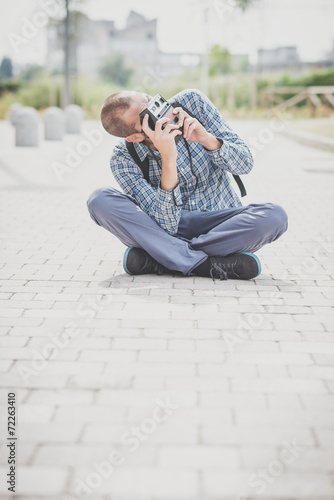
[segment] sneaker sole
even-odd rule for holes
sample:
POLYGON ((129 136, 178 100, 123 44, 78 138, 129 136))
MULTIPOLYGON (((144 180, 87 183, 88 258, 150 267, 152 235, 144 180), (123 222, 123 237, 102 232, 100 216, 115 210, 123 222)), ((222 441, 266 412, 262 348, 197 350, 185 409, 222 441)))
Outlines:
POLYGON ((262 270, 260 261, 258 257, 254 254, 250 252, 241 252, 239 253, 249 255, 254 258, 256 262, 258 267, 258 271, 257 275, 253 278, 251 279, 254 279, 260 275, 261 271, 262 270))
POLYGON ((124 254, 123 261, 123 267, 126 273, 132 276, 133 275, 128 269, 126 265, 127 257, 128 254, 131 249, 135 247, 128 247, 125 252, 124 254))

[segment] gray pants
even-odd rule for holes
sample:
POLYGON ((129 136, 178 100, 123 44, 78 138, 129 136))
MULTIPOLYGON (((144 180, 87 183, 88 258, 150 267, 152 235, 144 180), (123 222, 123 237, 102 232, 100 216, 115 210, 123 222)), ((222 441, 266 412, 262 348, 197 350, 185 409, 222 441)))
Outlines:
POLYGON ((191 275, 193 269, 206 260, 208 256, 218 255, 223 256, 233 253, 244 252, 256 252, 264 245, 270 243, 280 237, 287 230, 287 215, 283 208, 271 203, 257 204, 208 212, 192 211, 183 210, 180 221, 177 234, 173 237, 165 231, 143 211, 139 207, 131 196, 122 193, 113 188, 108 187, 95 190, 89 198, 87 204, 92 219, 99 225, 112 233, 127 246, 141 247, 145 250, 157 261, 169 269, 180 272, 184 275, 191 275))

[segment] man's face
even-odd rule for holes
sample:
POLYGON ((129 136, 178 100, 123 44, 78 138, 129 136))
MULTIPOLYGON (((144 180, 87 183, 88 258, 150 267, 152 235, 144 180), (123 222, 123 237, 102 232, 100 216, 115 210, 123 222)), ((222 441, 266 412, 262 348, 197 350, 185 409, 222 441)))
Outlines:
MULTIPOLYGON (((146 107, 147 103, 151 100, 151 96, 144 94, 135 92, 132 98, 132 103, 130 107, 124 113, 123 118, 126 123, 130 125, 135 129, 137 134, 142 132, 142 126, 140 120, 139 113, 146 107)), ((144 134, 142 134, 142 135, 144 139, 144 134)))

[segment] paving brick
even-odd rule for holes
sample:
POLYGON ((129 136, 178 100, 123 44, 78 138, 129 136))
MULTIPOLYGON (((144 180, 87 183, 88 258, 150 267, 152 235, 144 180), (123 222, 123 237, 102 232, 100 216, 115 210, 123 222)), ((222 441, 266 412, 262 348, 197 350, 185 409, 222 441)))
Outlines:
MULTIPOLYGON (((287 465, 281 462, 286 471, 292 472, 293 470, 306 473, 321 472, 330 472, 334 458, 334 450, 324 450, 305 448, 287 465)), ((261 468, 266 464, 270 463, 274 460, 279 460, 280 453, 273 449, 246 448, 241 450, 243 464, 247 467, 257 467, 261 468)), ((284 445, 280 448, 284 450, 284 445)))
POLYGON ((42 465, 55 466, 70 466, 75 468, 89 466, 93 462, 99 463, 106 459, 112 451, 110 446, 105 444, 99 445, 90 445, 92 444, 84 445, 80 444, 70 445, 66 445, 66 443, 60 444, 56 444, 49 445, 44 445, 40 446, 35 455, 33 462, 34 466, 42 465))
POLYGON ((76 406, 84 404, 88 405, 93 403, 93 391, 73 390, 66 389, 61 391, 55 390, 34 390, 30 391, 28 398, 28 402, 31 404, 37 403, 45 403, 56 405, 76 406))
POLYGON ((196 346, 195 341, 193 340, 186 340, 184 339, 178 340, 174 339, 176 340, 169 340, 168 343, 168 349, 174 351, 174 350, 179 351, 180 351, 184 350, 189 352, 190 351, 195 350, 196 346))
POLYGON ((236 409, 236 423, 253 424, 269 424, 296 426, 303 426, 310 427, 315 426, 319 428, 331 425, 334 416, 332 412, 324 412, 313 410, 303 410, 296 408, 291 410, 286 408, 278 408, 267 410, 251 409, 246 412, 236 409))
POLYGON ((166 349, 167 341, 163 339, 142 339, 120 338, 115 338, 112 343, 112 348, 116 350, 133 350, 156 351, 166 349))
POLYGON ((133 377, 127 373, 119 374, 119 373, 112 375, 95 374, 80 372, 71 375, 68 382, 68 387, 75 389, 93 389, 100 388, 98 389, 111 388, 122 389, 131 387, 133 383, 133 377))
POLYGON ((12 337, 8 335, 5 336, 1 337, 0 338, 0 346, 1 348, 6 347, 22 347, 26 345, 29 339, 29 337, 12 337))
POLYGON ((254 407, 264 409, 267 405, 266 400, 264 395, 260 394, 249 394, 236 394, 227 392, 219 391, 214 392, 214 391, 208 389, 204 394, 200 396, 200 405, 206 408, 215 408, 219 407, 230 408, 240 408, 241 411, 251 409, 254 407))
POLYGON ((289 366, 289 372, 291 377, 295 378, 302 378, 323 379, 334 379, 334 366, 289 366))
MULTIPOLYGON (((120 467, 114 475, 104 481, 99 489, 100 494, 112 495, 118 498, 121 496, 125 497, 133 495, 133 484, 136 484, 136 498, 140 499, 154 497, 163 499, 174 498, 178 500, 187 500, 196 496, 198 488, 198 479, 196 471, 186 470, 179 471, 176 467, 160 469, 153 467, 142 467, 138 468, 130 467, 120 467), (131 482, 128 481, 131 476, 131 482)), ((77 474, 85 477, 90 471, 84 469, 80 475, 80 468, 77 474)), ((73 487, 70 491, 74 492, 73 487)))
POLYGON ((33 359, 34 354, 29 348, 21 347, 2 347, 0 353, 0 358, 3 359, 17 360, 24 359, 33 359))
MULTIPOLYGON (((77 302, 81 296, 78 292, 78 294, 72 293, 63 293, 60 295, 55 293, 37 293, 35 294, 34 295, 33 300, 37 302, 44 301, 60 301, 58 300, 64 301, 77 302)), ((53 292, 53 288, 52 291, 53 292)))
MULTIPOLYGON (((329 500, 331 493, 331 484, 329 478, 324 474, 309 474, 307 483, 309 487, 308 489, 303 481, 303 474, 298 474, 284 473, 284 475, 280 476, 270 483, 265 484, 265 493, 268 498, 290 499, 291 495, 298 495, 298 499, 303 499, 318 498, 324 500, 329 500)), ((259 489, 259 485, 255 488, 247 485, 251 472, 247 473, 225 473, 219 477, 219 472, 208 472, 204 473, 203 480, 205 495, 215 497, 221 489, 220 485, 222 480, 224 483, 224 493, 234 498, 246 498, 255 493, 259 489)))
POLYGON ((189 351, 191 352, 183 351, 159 351, 155 352, 151 351, 143 351, 139 353, 139 362, 146 363, 157 363, 155 362, 170 363, 222 363, 224 354, 220 352, 196 351, 189 351))
POLYGON ((19 318, 22 314, 24 311, 24 309, 22 308, 8 308, 4 309, 4 306, 1 311, 1 314, 2 318, 19 318))
POLYGON ((314 393, 316 394, 327 393, 327 390, 323 382, 319 380, 299 379, 290 379, 238 379, 232 380, 232 390, 239 392, 253 392, 278 393, 282 394, 287 393, 314 393))
MULTIPOLYGON (((68 473, 65 468, 57 467, 34 467, 20 466, 20 494, 29 496, 38 495, 59 495, 64 491, 66 484, 68 473)), ((1 475, 5 475, 6 471, 6 468, 0 468, 1 475)), ((2 484, 0 492, 4 494, 4 487, 2 484)))
POLYGON ((284 378, 289 376, 289 372, 286 366, 284 365, 258 365, 258 372, 260 377, 277 378, 284 378))
POLYGON ((312 356, 314 359, 316 364, 319 365, 333 365, 334 361, 334 355, 333 353, 329 353, 319 354, 314 353, 312 356))
MULTIPOLYGON (((265 353, 265 355, 258 353, 251 353, 253 354, 235 352, 226 354, 227 362, 230 363, 246 364, 271 365, 275 364, 282 365, 296 364, 305 365, 310 365, 315 364, 310 354, 289 353, 283 353, 279 352, 275 353, 265 353)), ((237 352, 237 346, 236 349, 237 352)))
POLYGON ((152 391, 115 390, 104 389, 99 392, 97 400, 99 404, 120 407, 129 407, 133 406, 138 407, 142 406, 154 409, 157 405, 156 400, 159 399, 164 401, 167 398, 185 407, 192 407, 196 405, 197 397, 195 391, 173 391, 172 396, 168 393, 152 391))
POLYGON ((116 363, 112 363, 106 367, 105 374, 113 376, 122 375, 127 375, 131 374, 134 376, 165 376, 174 377, 195 376, 195 364, 187 363, 175 363, 171 364, 167 363, 124 363, 120 364, 116 363))
POLYGON ((76 423, 80 424, 86 422, 92 423, 97 422, 103 422, 107 421, 110 423, 118 423, 123 421, 125 411, 121 407, 117 408, 113 407, 114 408, 105 407, 99 404, 99 411, 97 411, 94 405, 88 406, 82 406, 78 404, 74 407, 62 407, 55 410, 53 419, 55 422, 76 423))
MULTIPOLYGON (((163 377, 154 377, 136 376, 133 382, 133 388, 136 390, 147 390, 162 391, 165 387, 165 382, 163 377)), ((196 388, 193 384, 189 384, 189 386, 185 386, 184 384, 180 384, 180 380, 176 379, 176 384, 171 388, 176 389, 191 389, 196 390, 196 388)), ((170 388, 168 385, 166 389, 170 388)), ((174 379, 168 379, 169 381, 174 379)), ((183 377, 182 381, 185 379, 183 377)))
POLYGON ((10 359, 6 360, 0 360, 0 372, 7 372, 10 368, 14 362, 10 359))
POLYGON ((133 351, 117 350, 96 350, 90 349, 82 352, 79 357, 79 361, 92 361, 114 363, 112 362, 122 363, 122 362, 126 363, 130 362, 135 361, 136 357, 136 351, 132 350, 133 351))
MULTIPOLYGON (((225 396, 229 386, 229 382, 227 378, 207 377, 197 376, 199 377, 183 377, 180 379, 174 377, 170 377, 166 378, 165 382, 165 386, 167 390, 193 390, 199 392, 203 392, 216 390, 219 391, 223 391, 225 396)), ((134 384, 136 385, 137 376, 134 384)))
POLYGON ((205 469, 212 467, 222 467, 237 468, 240 464, 240 459, 238 451, 235 449, 222 449, 212 446, 187 447, 173 447, 163 448, 158 455, 158 463, 163 467, 173 466, 176 467, 189 467, 205 469))
POLYGON ((241 365, 233 364, 209 364, 204 362, 199 365, 199 376, 204 377, 211 377, 226 378, 224 377, 246 378, 250 377, 251 378, 257 377, 257 373, 256 366, 248 364, 241 365))
POLYGON ((305 342, 301 343, 291 342, 280 342, 280 347, 283 352, 296 352, 315 353, 313 354, 320 353, 334 353, 334 343, 326 342, 305 342))

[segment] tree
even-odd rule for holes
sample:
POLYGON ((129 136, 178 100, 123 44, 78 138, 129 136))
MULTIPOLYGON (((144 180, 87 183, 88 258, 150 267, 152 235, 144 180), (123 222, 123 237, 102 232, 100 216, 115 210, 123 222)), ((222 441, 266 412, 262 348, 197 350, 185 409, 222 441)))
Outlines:
POLYGON ((23 69, 21 71, 19 76, 20 80, 28 81, 32 81, 38 77, 44 72, 44 68, 42 66, 35 64, 29 64, 23 69))
POLYGON ((108 81, 112 81, 117 84, 121 86, 126 86, 134 72, 134 69, 126 64, 124 55, 120 53, 116 54, 100 68, 100 75, 104 80, 108 81))
POLYGON ((13 67, 11 59, 7 57, 4 57, 1 62, 0 67, 0 79, 11 79, 13 76, 13 67))
POLYGON ((64 9, 64 15, 62 23, 63 27, 64 53, 64 105, 66 106, 72 103, 71 80, 72 73, 71 69, 71 65, 76 63, 76 50, 77 46, 73 39, 73 34, 71 37, 71 29, 73 33, 72 20, 72 15, 74 10, 83 3, 86 1, 84 0, 61 0, 61 4, 64 9))
POLYGON ((231 67, 231 55, 228 49, 222 47, 216 44, 211 49, 209 56, 209 75, 214 76, 218 74, 225 74, 229 72, 231 67))

